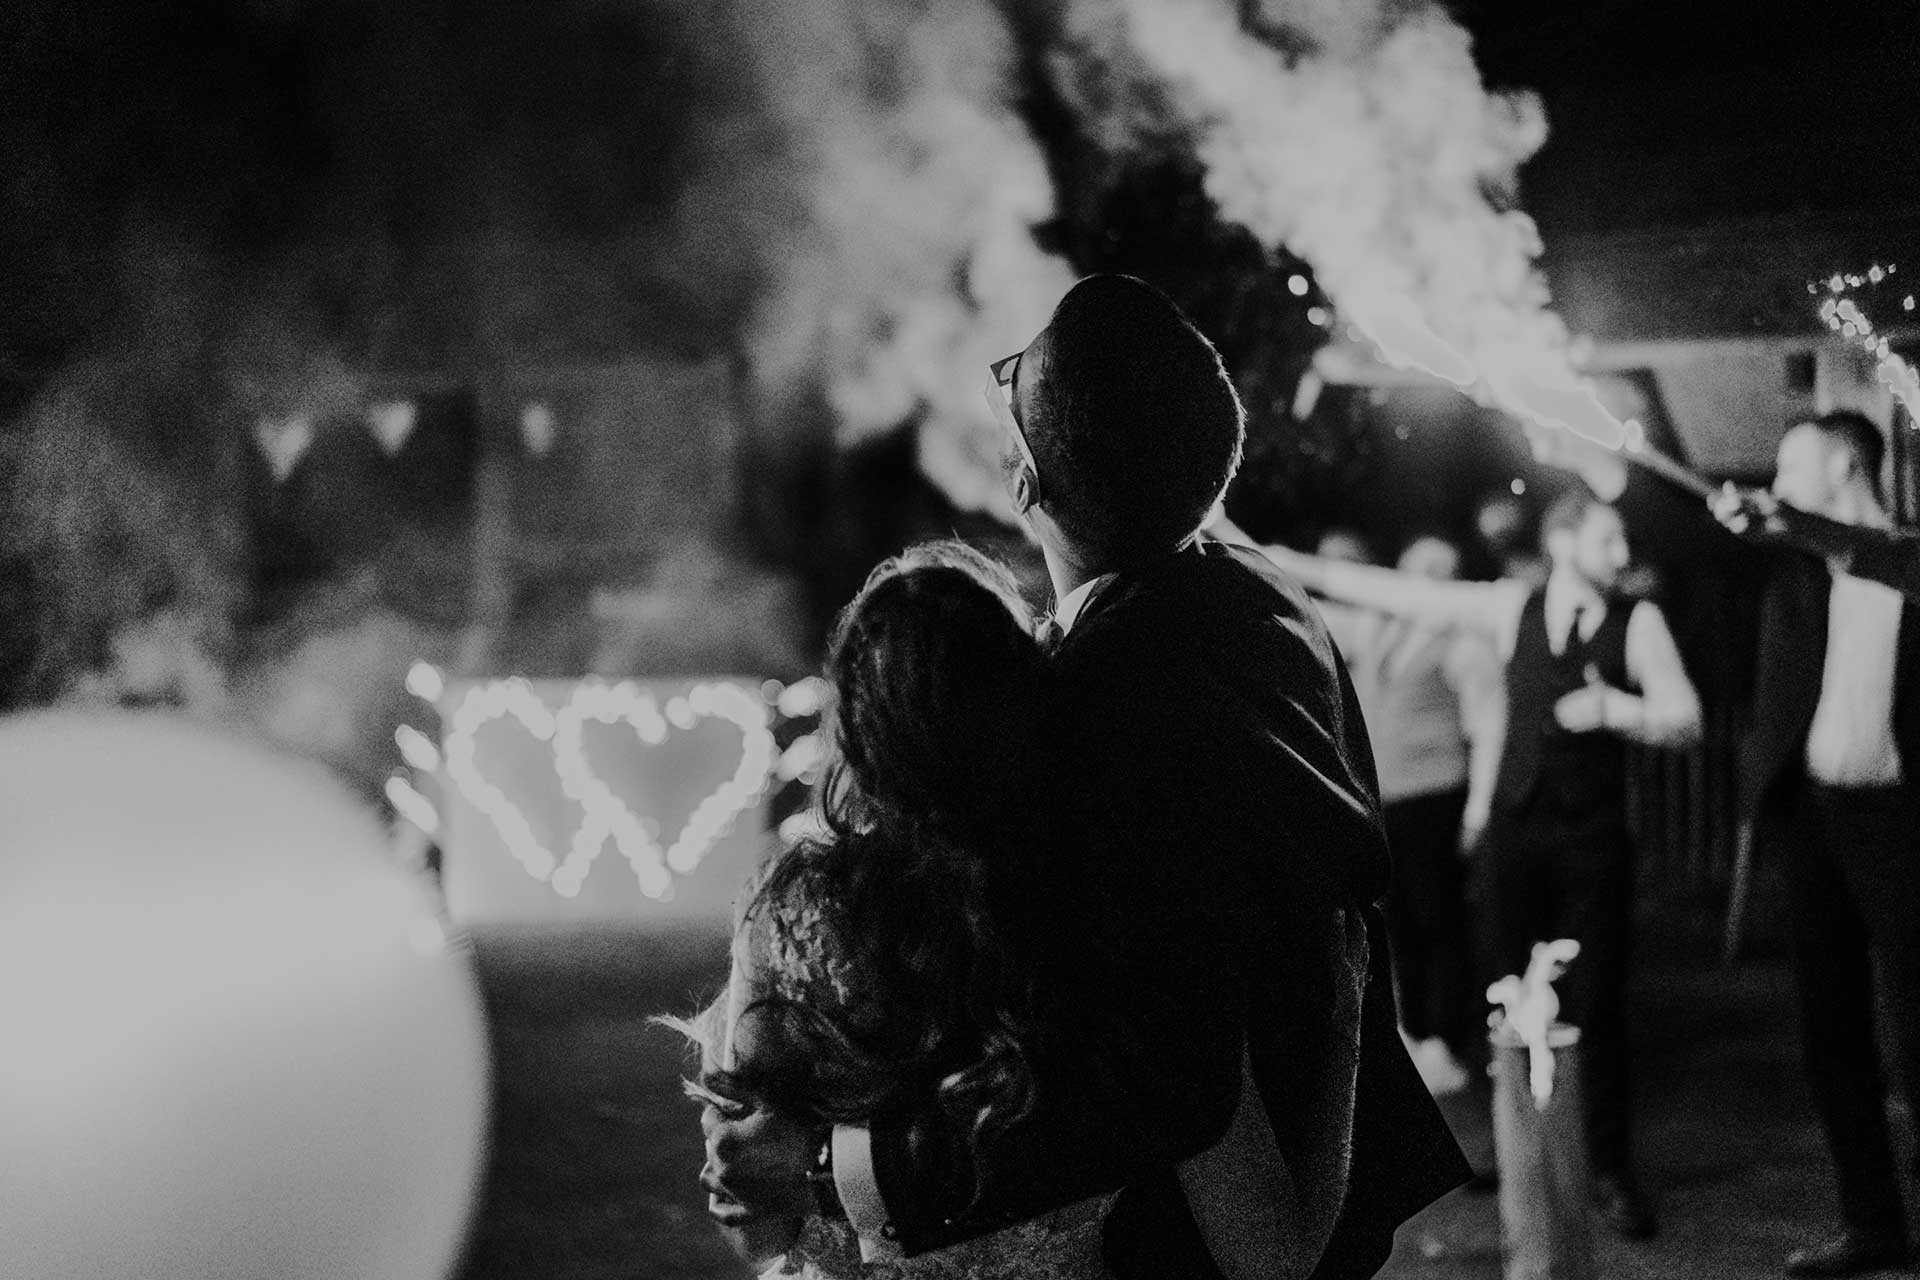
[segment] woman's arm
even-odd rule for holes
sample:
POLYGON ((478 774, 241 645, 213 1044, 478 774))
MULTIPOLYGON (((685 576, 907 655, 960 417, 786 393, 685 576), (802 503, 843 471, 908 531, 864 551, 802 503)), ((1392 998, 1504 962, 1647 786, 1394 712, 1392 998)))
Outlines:
POLYGON ((1331 561, 1278 545, 1259 548, 1264 556, 1295 577, 1312 592, 1352 605, 1443 626, 1470 628, 1492 637, 1503 656, 1510 651, 1528 589, 1522 582, 1504 580, 1488 583, 1434 580, 1389 569, 1331 561))

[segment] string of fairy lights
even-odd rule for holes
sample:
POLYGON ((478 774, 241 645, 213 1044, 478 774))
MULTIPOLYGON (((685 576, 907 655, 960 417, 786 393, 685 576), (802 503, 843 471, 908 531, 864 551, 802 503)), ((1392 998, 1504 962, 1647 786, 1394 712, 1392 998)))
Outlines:
MULTIPOLYGON (((1891 342, 1855 298, 1863 290, 1874 290, 1892 283, 1898 269, 1897 263, 1872 264, 1863 272, 1836 272, 1824 280, 1807 281, 1808 293, 1818 296, 1824 292, 1817 311, 1830 330, 1857 344, 1877 361, 1876 376, 1907 411, 1909 429, 1920 429, 1920 379, 1911 363, 1892 349, 1891 342)), ((1910 292, 1901 297, 1900 310, 1911 315, 1916 309, 1916 295, 1910 292)))
MULTIPOLYGON (((824 764, 826 749, 817 726, 778 747, 776 729, 817 720, 825 706, 828 687, 818 676, 790 684, 769 680, 756 686, 722 679, 699 682, 663 700, 656 689, 631 680, 611 682, 591 677, 561 686, 514 677, 474 682, 451 692, 443 674, 423 661, 409 669, 405 686, 442 724, 441 744, 413 725, 400 725, 394 738, 404 764, 389 777, 385 791, 399 821, 422 838, 442 836, 441 808, 449 790, 487 822, 500 844, 524 871, 565 899, 579 896, 591 869, 610 841, 629 865, 643 894, 657 900, 671 897, 675 877, 694 874, 705 856, 776 782, 812 786, 824 764), (678 832, 664 845, 658 820, 634 811, 622 794, 620 780, 597 762, 585 731, 587 725, 627 726, 647 748, 664 747, 676 731, 686 732, 712 720, 739 731, 739 751, 729 772, 695 807, 678 832), (512 720, 528 737, 546 746, 561 792, 579 808, 580 820, 558 849, 549 846, 511 793, 516 777, 491 778, 478 758, 481 731, 501 720, 512 720)), ((790 819, 781 835, 797 834, 790 819)))

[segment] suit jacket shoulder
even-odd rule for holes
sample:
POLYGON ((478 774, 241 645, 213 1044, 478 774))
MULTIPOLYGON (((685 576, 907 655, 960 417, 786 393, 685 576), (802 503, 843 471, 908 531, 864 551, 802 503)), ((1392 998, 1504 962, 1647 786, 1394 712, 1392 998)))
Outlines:
POLYGON ((1270 853, 1298 840, 1343 856, 1313 860, 1339 879, 1321 887, 1348 900, 1374 901, 1387 889, 1388 860, 1380 827, 1378 789, 1366 727, 1343 662, 1318 612, 1299 584, 1253 552, 1219 543, 1206 543, 1145 569, 1120 575, 1087 603, 1055 662, 1059 714, 1080 748, 1104 756, 1090 740, 1119 734, 1132 741, 1131 762, 1099 759, 1164 794, 1214 797, 1212 835, 1270 853))

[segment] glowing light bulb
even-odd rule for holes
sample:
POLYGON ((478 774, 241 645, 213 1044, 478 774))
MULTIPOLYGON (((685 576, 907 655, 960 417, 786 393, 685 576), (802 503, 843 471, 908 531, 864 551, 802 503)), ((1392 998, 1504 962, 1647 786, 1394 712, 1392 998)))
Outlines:
POLYGON ((422 772, 434 772, 440 765, 440 754, 438 748, 425 734, 409 725, 402 724, 396 728, 394 737, 402 756, 410 766, 422 772))
POLYGON ((428 835, 436 834, 439 827, 439 816, 432 802, 398 773, 388 778, 383 791, 396 812, 428 835))
POLYGON ((828 682, 820 676, 810 676, 787 687, 778 697, 776 705, 781 716, 791 719, 819 714, 825 704, 829 690, 828 682))
POLYGON ((520 432, 523 445, 532 457, 541 458, 550 453, 554 445, 557 433, 557 425, 555 415, 551 407, 541 402, 531 402, 523 407, 520 424, 520 432))
POLYGON ((1511 481, 1509 488, 1511 492, 1514 496, 1521 496, 1525 494, 1527 487, 1523 479, 1516 477, 1511 481))
POLYGON ((814 771, 824 760, 827 748, 818 734, 807 734, 794 741, 781 755, 775 768, 775 776, 784 781, 800 778, 814 771))
POLYGON ((380 402, 368 407, 366 414, 366 425, 385 454, 390 457, 397 455, 415 429, 418 413, 417 406, 411 401, 380 402))
POLYGON ((444 692, 444 680, 438 669, 423 661, 416 661, 410 668, 404 681, 407 690, 423 700, 437 704, 444 692))
POLYGON ((1305 297, 1309 291, 1310 286, 1308 281, 1303 275, 1294 274, 1289 277, 1287 284, 1289 290, 1295 297, 1305 297))

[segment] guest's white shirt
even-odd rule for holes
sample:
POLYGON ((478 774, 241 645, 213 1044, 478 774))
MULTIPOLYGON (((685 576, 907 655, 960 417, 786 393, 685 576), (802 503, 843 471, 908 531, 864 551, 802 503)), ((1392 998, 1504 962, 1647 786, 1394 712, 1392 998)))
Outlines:
POLYGON ((1053 620, 1063 633, 1069 632, 1095 589, 1114 575, 1109 574, 1095 577, 1074 588, 1058 603, 1053 620))
POLYGON ((1842 573, 1833 575, 1829 601, 1829 628, 1820 696, 1805 745, 1805 765, 1809 778, 1828 785, 1855 787, 1892 786, 1905 780, 1892 722, 1896 658, 1903 599, 1894 589, 1842 573))

